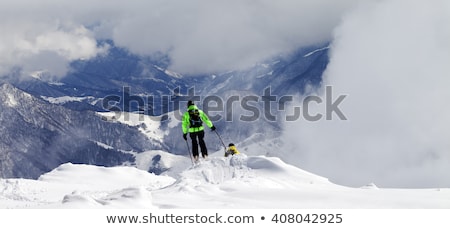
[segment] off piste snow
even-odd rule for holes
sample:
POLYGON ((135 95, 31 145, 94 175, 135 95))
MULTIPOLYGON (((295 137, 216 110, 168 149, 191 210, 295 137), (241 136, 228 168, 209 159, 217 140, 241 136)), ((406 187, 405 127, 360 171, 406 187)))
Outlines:
POLYGON ((25 179, 0 179, 0 207, 5 208, 80 208, 109 209, 126 208, 155 209, 160 208, 167 209, 252 208, 402 208, 448 208, 450 204, 449 198, 450 190, 446 189, 381 189, 372 184, 359 188, 352 188, 334 184, 327 179, 292 166, 275 157, 238 155, 223 158, 223 151, 211 153, 208 159, 201 159, 193 166, 186 156, 176 155, 162 151, 147 151, 140 155, 141 165, 151 163, 152 158, 159 156, 168 169, 159 176, 134 167, 124 166, 108 167, 67 163, 41 176, 37 180, 25 179))

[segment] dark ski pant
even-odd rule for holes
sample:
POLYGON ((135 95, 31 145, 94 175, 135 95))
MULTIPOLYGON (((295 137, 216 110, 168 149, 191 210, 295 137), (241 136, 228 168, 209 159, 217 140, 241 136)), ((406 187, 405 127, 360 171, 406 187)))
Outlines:
POLYGON ((202 154, 203 157, 207 156, 208 154, 205 142, 204 141, 205 132, 202 129, 202 131, 190 133, 190 137, 192 141, 192 153, 194 157, 198 156, 199 154, 198 146, 200 145, 200 147, 202 154))

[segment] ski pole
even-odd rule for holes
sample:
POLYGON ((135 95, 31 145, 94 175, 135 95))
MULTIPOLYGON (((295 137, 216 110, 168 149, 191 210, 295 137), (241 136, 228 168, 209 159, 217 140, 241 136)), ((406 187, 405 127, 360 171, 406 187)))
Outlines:
POLYGON ((217 135, 221 142, 224 147, 225 153, 226 151, 226 146, 221 136, 217 131, 218 130, 214 130, 214 131, 217 135))
POLYGON ((192 156, 188 141, 186 139, 185 141, 188 149, 188 153, 191 159, 191 162, 193 166, 194 164, 193 157, 192 156))

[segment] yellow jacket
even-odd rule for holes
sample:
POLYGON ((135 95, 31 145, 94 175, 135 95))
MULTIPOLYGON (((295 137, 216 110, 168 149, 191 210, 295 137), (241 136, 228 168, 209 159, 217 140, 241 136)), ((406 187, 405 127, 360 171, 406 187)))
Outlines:
POLYGON ((229 146, 224 156, 227 157, 230 155, 236 155, 241 153, 236 149, 236 147, 235 146, 229 146))

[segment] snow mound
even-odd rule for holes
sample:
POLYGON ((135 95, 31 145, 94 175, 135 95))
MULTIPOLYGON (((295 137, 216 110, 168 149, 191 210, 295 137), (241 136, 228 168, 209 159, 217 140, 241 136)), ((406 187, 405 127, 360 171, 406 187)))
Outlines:
POLYGON ((247 167, 244 165, 246 156, 238 156, 240 157, 226 158, 222 157, 212 158, 205 160, 200 159, 198 163, 192 166, 184 171, 180 173, 178 180, 172 185, 172 189, 174 188, 178 190, 191 191, 200 191, 211 188, 213 187, 210 185, 218 185, 230 180, 234 178, 240 177, 240 178, 248 176, 249 171, 247 167))
POLYGON ((261 198, 265 198, 263 192, 271 193, 275 191, 279 193, 285 190, 292 190, 288 193, 297 192, 300 190, 306 190, 323 185, 328 187, 335 186, 327 180, 327 179, 307 172, 292 166, 286 164, 278 158, 259 156, 248 156, 241 154, 226 158, 222 157, 212 157, 206 160, 200 159, 199 163, 182 172, 175 183, 165 188, 153 192, 153 201, 155 205, 164 208, 191 208, 196 206, 185 205, 187 198, 191 202, 206 203, 210 206, 224 207, 228 208, 233 207, 246 207, 250 206, 255 207, 254 204, 249 204, 247 197, 255 198, 255 191, 262 195, 261 198), (233 203, 229 201, 230 195, 233 196, 233 193, 241 193, 245 200, 237 201, 239 204, 233 203), (170 195, 170 199, 166 198, 170 195))
POLYGON ((64 196, 62 201, 63 207, 72 208, 87 208, 85 207, 94 208, 127 208, 130 206, 141 208, 154 208, 151 204, 152 200, 150 191, 143 187, 127 188, 116 191, 97 197, 95 195, 85 194, 80 193, 76 192, 71 193, 64 196))
POLYGON ((280 181, 288 180, 291 181, 295 181, 295 183, 312 184, 314 183, 319 184, 332 184, 327 180, 329 179, 308 172, 293 166, 285 163, 280 158, 274 157, 257 156, 253 156, 248 158, 247 163, 247 167, 254 170, 257 170, 259 175, 266 178, 271 179, 276 179, 280 181))
POLYGON ((140 166, 147 167, 154 162, 167 170, 161 176, 132 167, 105 167, 88 165, 64 164, 36 180, 20 179, 0 179, 0 208, 138 208, 142 209, 163 208, 205 209, 214 208, 267 208, 271 209, 280 208, 436 208, 448 208, 450 204, 450 189, 427 189, 413 190, 377 188, 373 183, 360 188, 353 188, 336 185, 324 178, 287 164, 276 157, 236 155, 225 159, 220 152, 206 160, 201 159, 200 163, 192 166, 189 157, 171 156, 162 151, 150 151, 140 156, 145 160, 140 166), (166 174, 177 174, 173 178, 166 174))
POLYGON ((50 172, 40 176, 38 180, 51 183, 77 184, 80 189, 93 190, 106 190, 119 189, 132 186, 145 186, 150 189, 157 189, 169 185, 175 181, 173 178, 165 176, 158 176, 136 168, 124 166, 112 167, 105 167, 89 165, 65 163, 50 172))
POLYGON ((180 178, 175 182, 174 186, 178 186, 183 189, 187 187, 198 187, 206 185, 220 185, 229 182, 241 182, 247 185, 258 185, 262 183, 267 187, 280 188, 292 187, 293 180, 295 184, 311 184, 315 183, 324 184, 330 184, 327 179, 307 172, 292 166, 286 164, 278 158, 261 156, 247 156, 243 154, 227 158, 221 157, 214 157, 206 160, 202 160, 197 164, 186 170, 180 174, 180 178))
POLYGON ((164 151, 158 150, 152 150, 134 154, 136 159, 136 167, 139 169, 154 173, 157 175, 167 175, 171 177, 176 177, 183 171, 190 167, 191 161, 187 157, 179 155, 171 154, 164 151))
POLYGON ((158 176, 138 169, 133 167, 106 167, 66 163, 51 171, 41 176, 38 180, 16 179, 0 179, 0 203, 3 207, 12 208, 153 208, 151 195, 151 191, 163 188, 175 182, 174 178, 166 176, 158 176))

